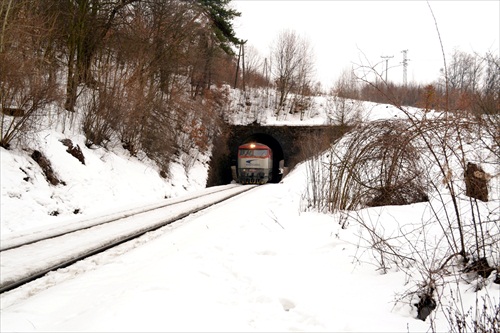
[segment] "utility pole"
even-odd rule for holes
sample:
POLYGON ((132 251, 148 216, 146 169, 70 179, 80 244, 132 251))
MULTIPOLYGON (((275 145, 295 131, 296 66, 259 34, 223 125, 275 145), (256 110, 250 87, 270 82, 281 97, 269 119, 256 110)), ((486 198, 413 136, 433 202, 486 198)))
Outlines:
POLYGON ((385 81, 387 85, 388 82, 388 63, 389 59, 395 57, 393 56, 382 56, 380 57, 386 60, 386 66, 385 81))
POLYGON ((266 103, 265 107, 267 108, 269 105, 269 84, 268 67, 268 63, 267 58, 265 58, 264 65, 264 74, 266 82, 266 103))
POLYGON ((240 60, 242 52, 242 44, 240 44, 239 47, 239 51, 237 60, 236 71, 235 77, 234 86, 233 88, 235 89, 237 88, 238 76, 239 74, 240 60))
POLYGON ((244 50, 245 43, 248 41, 244 41, 239 44, 239 51, 237 61, 236 71, 234 85, 235 90, 237 87, 239 73, 240 63, 240 59, 242 62, 242 71, 243 87, 243 91, 245 91, 245 59, 244 50))
POLYGON ((269 80, 268 75, 268 67, 267 58, 265 58, 264 61, 264 75, 266 82, 266 86, 269 80))
POLYGON ((403 83, 405 87, 407 84, 407 70, 409 58, 408 60, 407 57, 408 49, 400 51, 403 53, 403 63, 402 61, 403 67, 403 83))
POLYGON ((245 47, 246 41, 241 44, 242 52, 242 75, 243 91, 246 91, 245 82, 246 84, 245 79, 246 74, 245 65, 245 47))

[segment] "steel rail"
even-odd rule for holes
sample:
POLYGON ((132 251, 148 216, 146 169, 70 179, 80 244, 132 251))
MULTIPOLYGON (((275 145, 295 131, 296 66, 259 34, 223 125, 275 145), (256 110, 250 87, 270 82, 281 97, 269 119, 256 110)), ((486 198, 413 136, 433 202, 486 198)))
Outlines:
POLYGON ((252 189, 257 186, 244 186, 238 185, 218 191, 188 199, 154 209, 143 211, 105 223, 98 224, 83 230, 79 229, 75 231, 36 242, 20 247, 16 247, 0 252, 0 260, 2 272, 0 276, 0 294, 19 287, 43 276, 49 272, 66 267, 79 261, 139 237, 148 232, 153 231, 182 219, 192 214, 206 209, 252 189), (32 253, 45 252, 52 247, 68 241, 63 239, 69 237, 75 239, 79 237, 77 233, 91 233, 96 235, 105 228, 113 229, 113 223, 131 224, 130 220, 135 219, 140 216, 147 222, 130 230, 126 230, 112 238, 101 240, 97 239, 95 243, 89 242, 84 249, 78 249, 76 245, 74 250, 64 253, 59 259, 52 254, 41 254, 47 256, 45 260, 38 258, 30 258, 26 259, 24 267, 9 267, 9 262, 15 266, 20 259, 26 257, 26 253, 32 253), (168 217, 162 217, 154 216, 166 207, 183 204, 187 205, 185 209, 168 217), (203 202, 202 198, 208 196, 213 197, 213 199, 203 202), (202 201, 198 205, 196 201, 202 201))
POLYGON ((239 186, 232 184, 223 186, 211 187, 199 192, 177 198, 168 199, 160 202, 134 208, 119 212, 90 219, 78 220, 70 221, 71 223, 51 229, 42 229, 37 232, 25 233, 0 241, 0 251, 8 250, 27 245, 73 232, 90 228, 95 226, 112 222, 121 219, 142 213, 162 208, 202 197, 239 186))

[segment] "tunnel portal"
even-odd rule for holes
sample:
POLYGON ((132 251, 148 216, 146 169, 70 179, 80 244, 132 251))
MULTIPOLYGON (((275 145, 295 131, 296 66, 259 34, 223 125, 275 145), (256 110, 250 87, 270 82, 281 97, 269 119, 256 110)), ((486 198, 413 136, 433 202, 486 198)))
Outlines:
POLYGON ((233 181, 231 167, 236 165, 238 147, 243 144, 254 141, 267 145, 273 150, 273 178, 272 182, 281 182, 282 176, 279 171, 281 160, 286 176, 286 170, 290 170, 298 163, 308 158, 314 154, 327 149, 333 142, 341 137, 350 128, 343 126, 264 126, 256 124, 248 125, 227 125, 223 132, 225 135, 218 137, 214 143, 214 147, 212 151, 212 157, 210 161, 207 183, 207 187, 228 184, 233 181))

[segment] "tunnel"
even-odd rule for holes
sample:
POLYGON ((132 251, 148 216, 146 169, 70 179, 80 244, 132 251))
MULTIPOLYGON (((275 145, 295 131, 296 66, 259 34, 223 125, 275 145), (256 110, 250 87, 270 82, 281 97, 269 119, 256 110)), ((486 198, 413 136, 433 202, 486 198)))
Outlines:
POLYGON ((268 134, 262 133, 255 133, 245 138, 234 147, 231 151, 231 166, 236 165, 238 146, 247 143, 253 142, 257 142, 268 146, 273 152, 273 167, 272 174, 273 176, 270 183, 279 183, 281 180, 283 175, 284 159, 284 154, 283 149, 280 143, 272 136, 268 134), (282 170, 280 172, 280 161, 282 170))
POLYGON ((206 183, 206 187, 228 184, 233 181, 232 166, 236 166, 238 146, 253 141, 268 145, 273 151, 273 182, 278 184, 286 174, 287 170, 292 170, 295 165, 312 155, 325 149, 333 142, 342 136, 349 128, 340 126, 264 126, 257 124, 247 125, 227 125, 214 140, 206 183), (279 174, 280 161, 284 161, 284 175, 279 174))

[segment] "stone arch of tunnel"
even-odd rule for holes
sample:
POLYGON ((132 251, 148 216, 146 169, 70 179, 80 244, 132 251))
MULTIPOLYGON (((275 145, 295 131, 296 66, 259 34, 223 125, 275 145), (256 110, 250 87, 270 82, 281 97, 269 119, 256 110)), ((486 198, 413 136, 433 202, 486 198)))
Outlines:
POLYGON ((325 149, 333 142, 344 134, 349 129, 346 127, 336 126, 265 126, 254 124, 248 125, 228 125, 221 131, 222 135, 218 136, 215 140, 213 145, 212 154, 209 164, 208 176, 206 184, 207 187, 228 184, 233 181, 231 166, 236 166, 237 150, 240 145, 252 141, 256 141, 260 143, 268 145, 273 151, 274 158, 273 163, 273 175, 279 175, 272 181, 277 182, 281 181, 282 176, 279 173, 279 162, 283 159, 286 174, 286 169, 290 170, 298 163, 312 155, 325 149))
POLYGON ((257 142, 268 146, 273 152, 273 172, 272 170, 273 177, 270 183, 277 183, 282 180, 282 175, 279 170, 280 164, 280 160, 283 166, 284 156, 284 152, 282 147, 280 143, 272 135, 258 132, 259 133, 253 133, 241 141, 236 147, 232 147, 231 155, 234 156, 234 160, 231 161, 231 165, 236 165, 236 159, 238 146, 242 144, 253 142, 257 142))

